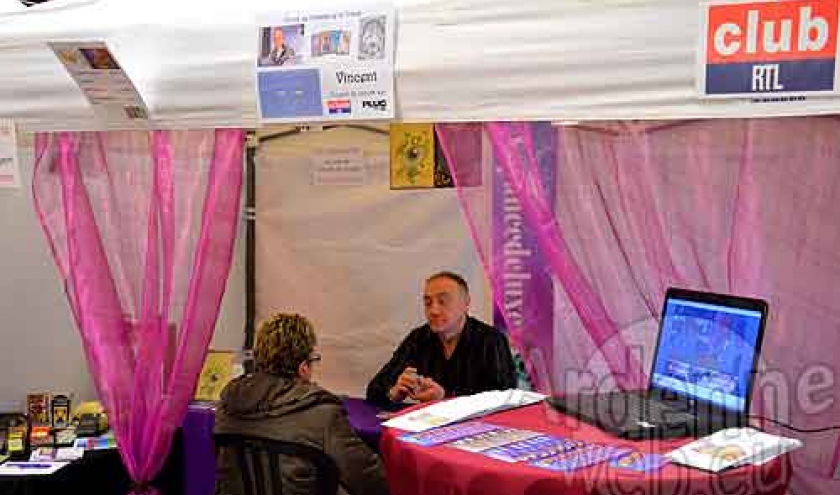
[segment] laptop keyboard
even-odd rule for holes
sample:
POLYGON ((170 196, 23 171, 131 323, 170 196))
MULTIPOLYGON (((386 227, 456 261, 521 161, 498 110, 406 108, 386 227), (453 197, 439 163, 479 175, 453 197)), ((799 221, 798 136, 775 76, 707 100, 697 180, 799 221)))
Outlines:
POLYGON ((664 422, 668 424, 673 424, 690 423, 695 420, 695 416, 689 413, 676 410, 659 401, 652 400, 648 401, 637 395, 629 394, 622 396, 622 400, 626 401, 626 410, 634 412, 643 420, 651 420, 651 422, 664 422))

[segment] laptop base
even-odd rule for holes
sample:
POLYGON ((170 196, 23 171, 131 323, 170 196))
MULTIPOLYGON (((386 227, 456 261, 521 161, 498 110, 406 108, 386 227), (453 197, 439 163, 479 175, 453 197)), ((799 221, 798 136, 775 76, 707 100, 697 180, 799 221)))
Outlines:
POLYGON ((746 425, 746 419, 743 415, 704 404, 692 408, 685 401, 677 400, 671 401, 650 399, 645 392, 614 392, 603 394, 582 394, 546 398, 549 404, 563 414, 587 422, 621 438, 636 440, 702 437, 726 428, 746 425))

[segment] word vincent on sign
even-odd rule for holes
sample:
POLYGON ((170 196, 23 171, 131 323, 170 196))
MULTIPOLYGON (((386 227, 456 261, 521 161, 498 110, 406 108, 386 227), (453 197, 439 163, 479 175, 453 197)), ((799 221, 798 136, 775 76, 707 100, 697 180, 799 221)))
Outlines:
POLYGON ((706 6, 704 39, 705 49, 702 54, 704 67, 702 92, 707 95, 731 95, 773 93, 800 93, 834 91, 835 65, 837 46, 838 0, 798 0, 796 1, 710 4, 706 6))
POLYGON ((376 71, 362 72, 336 71, 336 77, 338 84, 350 84, 373 83, 377 82, 377 75, 376 71))

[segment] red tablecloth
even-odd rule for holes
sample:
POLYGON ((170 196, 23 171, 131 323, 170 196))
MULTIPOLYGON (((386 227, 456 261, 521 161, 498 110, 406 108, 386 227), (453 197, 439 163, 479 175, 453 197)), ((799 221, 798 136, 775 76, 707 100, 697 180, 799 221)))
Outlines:
MULTIPOLYGON (((747 466, 716 474, 670 464, 657 471, 647 473, 611 468, 605 463, 566 474, 520 464, 510 464, 480 455, 442 446, 424 447, 398 440, 400 430, 386 429, 382 437, 380 448, 386 466, 391 495, 565 495, 569 494, 632 495, 652 494, 671 495, 780 495, 784 493, 789 482, 791 466, 787 455, 777 458, 761 466, 747 466)), ((542 402, 536 405, 491 415, 481 419, 489 423, 543 432, 557 436, 590 442, 632 447, 646 453, 665 453, 692 440, 688 439, 661 441, 633 442, 618 439, 592 426, 561 414, 542 402)))

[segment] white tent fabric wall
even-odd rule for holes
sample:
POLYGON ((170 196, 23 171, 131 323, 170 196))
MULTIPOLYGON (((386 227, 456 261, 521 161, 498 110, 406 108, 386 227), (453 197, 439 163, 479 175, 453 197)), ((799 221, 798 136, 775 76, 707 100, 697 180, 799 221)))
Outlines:
POLYGON ((0 369, 0 411, 24 410, 27 393, 48 391, 73 394, 78 398, 92 398, 94 394, 91 381, 88 376, 80 338, 74 324, 63 290, 63 286, 32 207, 30 185, 33 162, 32 143, 21 142, 18 151, 22 187, 18 189, 0 189, 0 253, 0 270, 4 274, 0 279, 0 311, 2 315, 0 369))
POLYGON ((18 0, 0 0, 0 14, 4 14, 9 13, 22 11, 27 8, 18 0))
MULTIPOLYGON (((531 0, 523 3, 503 0, 395 0, 398 18, 396 56, 397 117, 405 121, 442 121, 532 119, 646 119, 767 116, 837 113, 840 109, 839 99, 823 97, 790 103, 753 103, 745 101, 701 101, 695 91, 696 55, 700 13, 698 0, 604 0, 597 2, 578 0, 531 0)), ((101 0, 52 2, 20 12, 0 14, 0 65, 5 69, 0 85, 0 117, 14 118, 24 130, 86 129, 104 126, 95 122, 87 101, 45 44, 49 41, 104 40, 109 44, 148 104, 157 127, 255 126, 257 122, 254 83, 257 13, 280 9, 354 6, 360 2, 344 0, 310 2, 295 0, 281 4, 266 0, 231 2, 224 0, 101 0)))
POLYGON ((362 397, 368 380, 384 364, 410 329, 423 323, 422 290, 424 278, 439 270, 455 270, 464 275, 471 287, 473 315, 490 322, 491 314, 489 288, 461 213, 455 190, 389 190, 389 137, 349 128, 337 128, 325 131, 305 133, 272 141, 261 146, 257 165, 256 283, 258 320, 278 311, 305 314, 315 325, 323 358, 316 379, 330 390, 362 397), (362 151, 366 165, 364 185, 313 185, 313 157, 326 148, 362 151))

